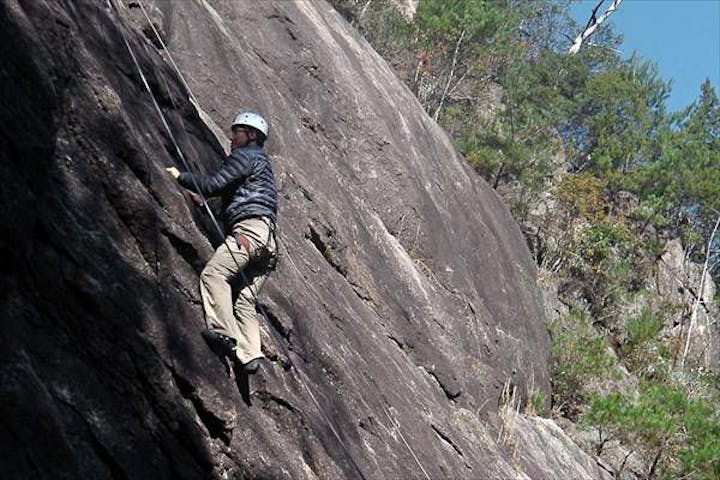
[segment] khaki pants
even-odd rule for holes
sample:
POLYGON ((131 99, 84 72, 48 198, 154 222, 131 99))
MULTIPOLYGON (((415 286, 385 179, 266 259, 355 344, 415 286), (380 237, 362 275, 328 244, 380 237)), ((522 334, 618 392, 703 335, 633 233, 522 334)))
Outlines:
POLYGON ((243 363, 247 363, 253 359, 262 357, 259 324, 259 317, 255 309, 255 299, 269 273, 267 262, 258 257, 259 249, 267 243, 267 248, 273 255, 277 251, 274 239, 269 233, 269 226, 262 218, 244 219, 233 227, 233 231, 243 234, 249 241, 250 251, 238 244, 237 240, 231 234, 218 248, 200 275, 200 290, 208 328, 235 339, 237 343, 237 358, 243 363))

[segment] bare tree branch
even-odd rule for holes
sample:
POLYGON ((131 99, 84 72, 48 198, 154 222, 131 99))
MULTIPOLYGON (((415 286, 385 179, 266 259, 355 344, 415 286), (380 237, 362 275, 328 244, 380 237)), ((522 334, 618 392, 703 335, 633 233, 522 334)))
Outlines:
POLYGON ((689 349, 692 329, 697 318, 698 309, 703 295, 706 275, 709 275, 709 263, 715 236, 720 225, 720 215, 719 215, 707 245, 706 257, 700 281, 698 292, 696 296, 686 338, 683 354, 681 361, 681 370, 684 369, 686 359, 689 349))
POLYGON ((623 0, 614 0, 605 12, 599 18, 596 16, 597 12, 601 6, 606 0, 599 0, 592 12, 591 16, 585 28, 575 39, 572 45, 568 51, 568 54, 574 54, 578 53, 584 41, 594 33, 600 26, 618 7, 623 0))
POLYGON ((457 61, 460 46, 465 34, 465 30, 463 30, 457 42, 454 53, 451 68, 446 85, 437 108, 434 114, 433 118, 436 122, 438 120, 439 114, 443 106, 449 88, 454 76, 454 72, 457 61))
POLYGON ((366 12, 372 1, 373 0, 368 0, 367 2, 361 11, 361 12, 357 18, 356 22, 359 24, 361 23, 362 19, 366 12))
POLYGON ((452 95, 458 87, 467 76, 469 74, 474 70, 475 64, 472 64, 467 70, 457 81, 453 87, 449 90, 448 95, 452 95))

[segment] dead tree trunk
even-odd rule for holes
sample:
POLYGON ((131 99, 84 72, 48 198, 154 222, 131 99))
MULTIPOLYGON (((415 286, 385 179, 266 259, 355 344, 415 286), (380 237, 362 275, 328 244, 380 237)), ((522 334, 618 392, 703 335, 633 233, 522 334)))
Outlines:
POLYGON ((686 359, 689 350, 692 330, 697 320, 698 310, 701 301, 704 297, 705 281, 706 276, 709 276, 710 272, 709 264, 712 252, 712 247, 714 243, 715 236, 720 225, 720 215, 717 220, 708 242, 706 252, 706 256, 701 276, 698 290, 693 307, 685 343, 683 354, 681 360, 681 365, 680 369, 683 370, 685 366, 686 359))
POLYGON ((584 41, 592 35, 600 26, 618 7, 623 0, 614 0, 605 12, 598 18, 596 15, 599 9, 606 0, 599 0, 592 12, 591 16, 585 28, 575 39, 572 45, 568 51, 569 54, 576 54, 580 49, 584 41))

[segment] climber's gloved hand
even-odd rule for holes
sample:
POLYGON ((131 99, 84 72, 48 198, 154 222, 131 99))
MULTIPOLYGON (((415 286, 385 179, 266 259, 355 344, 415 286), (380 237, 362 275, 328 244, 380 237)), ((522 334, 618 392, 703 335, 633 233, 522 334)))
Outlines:
POLYGON ((168 167, 167 166, 166 171, 169 172, 172 177, 176 180, 177 180, 180 175, 180 171, 177 168, 173 167, 168 167))

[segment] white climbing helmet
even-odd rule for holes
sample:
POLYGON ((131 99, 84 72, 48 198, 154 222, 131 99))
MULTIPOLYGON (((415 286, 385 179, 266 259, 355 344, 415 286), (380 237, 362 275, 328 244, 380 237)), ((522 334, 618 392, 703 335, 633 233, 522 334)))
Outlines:
POLYGON ((232 125, 233 128, 237 125, 243 125, 252 127, 262 132, 267 138, 268 132, 268 123, 263 117, 258 114, 251 112, 240 112, 236 117, 232 125))

